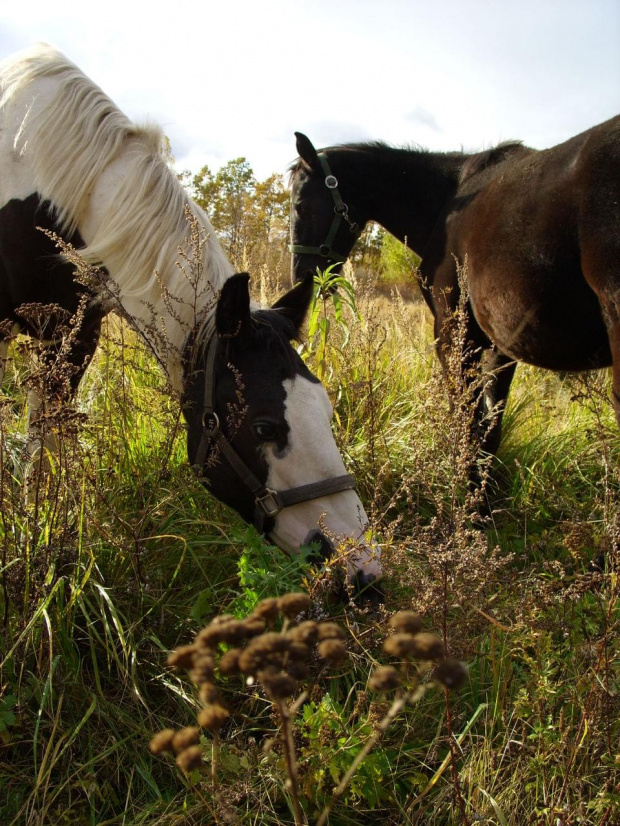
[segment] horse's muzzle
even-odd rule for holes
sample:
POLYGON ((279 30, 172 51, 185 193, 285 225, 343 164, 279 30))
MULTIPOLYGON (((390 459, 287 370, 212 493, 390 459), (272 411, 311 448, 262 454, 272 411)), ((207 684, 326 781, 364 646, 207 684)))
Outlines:
MULTIPOLYGON (((384 603, 384 592, 379 578, 371 573, 367 573, 358 569, 351 577, 350 581, 355 599, 375 605, 384 603)), ((324 563, 334 554, 334 545, 320 530, 316 529, 309 532, 303 544, 316 546, 317 550, 310 556, 310 561, 317 565, 324 563)), ((341 585, 342 599, 346 599, 346 589, 341 585)))

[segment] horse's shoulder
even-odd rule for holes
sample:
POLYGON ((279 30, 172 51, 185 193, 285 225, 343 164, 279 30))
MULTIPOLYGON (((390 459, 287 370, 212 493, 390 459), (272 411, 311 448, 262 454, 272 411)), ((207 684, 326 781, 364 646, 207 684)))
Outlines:
POLYGON ((519 157, 531 151, 520 141, 508 141, 501 143, 495 147, 485 151, 471 155, 465 160, 461 168, 460 177, 460 183, 462 183, 479 173, 504 161, 513 157, 519 157))

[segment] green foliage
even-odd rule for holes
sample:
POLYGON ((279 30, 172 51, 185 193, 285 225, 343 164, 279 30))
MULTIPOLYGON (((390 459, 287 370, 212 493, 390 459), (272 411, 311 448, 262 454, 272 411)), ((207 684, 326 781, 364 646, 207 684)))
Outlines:
POLYGON ((322 381, 327 380, 330 372, 329 367, 330 330, 334 322, 343 334, 343 348, 347 343, 351 318, 355 319, 357 315, 354 289, 350 282, 343 276, 334 272, 334 264, 322 272, 318 271, 314 278, 314 289, 307 322, 308 330, 304 356, 312 358, 316 375, 322 381), (345 313, 345 309, 350 310, 350 317, 345 313))
POLYGON ((14 726, 17 720, 14 710, 17 703, 17 696, 9 694, 0 699, 0 737, 4 736, 10 726, 14 726))
POLYGON ((417 270, 421 261, 420 257, 398 240, 388 233, 384 231, 380 251, 379 271, 384 282, 399 283, 408 281, 417 270))
MULTIPOLYGON (((326 694, 320 702, 307 702, 302 709, 300 732, 303 739, 303 745, 300 752, 302 778, 302 789, 308 799, 318 806, 327 803, 331 796, 332 790, 342 779, 351 764, 374 731, 370 721, 352 722, 343 704, 326 694)), ((364 759, 344 795, 345 804, 354 807, 362 803, 373 811, 382 803, 392 800, 391 778, 393 767, 392 754, 379 748, 372 752, 364 759)))
POLYGON ((299 554, 287 554, 276 546, 268 544, 252 527, 234 534, 236 541, 243 547, 238 564, 238 573, 241 592, 231 605, 232 612, 239 617, 245 617, 253 611, 257 603, 262 599, 300 590, 303 582, 312 574, 312 563, 308 560, 313 551, 312 547, 302 548, 299 554))

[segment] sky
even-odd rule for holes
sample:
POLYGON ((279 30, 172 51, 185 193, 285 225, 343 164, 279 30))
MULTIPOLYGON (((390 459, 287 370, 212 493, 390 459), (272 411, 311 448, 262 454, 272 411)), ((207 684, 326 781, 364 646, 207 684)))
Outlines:
POLYGON ((131 119, 158 121, 170 139, 177 168, 197 171, 206 164, 214 172, 230 160, 245 156, 259 180, 285 171, 296 155, 293 131, 304 131, 317 147, 349 141, 383 140, 396 145, 419 145, 434 151, 480 151, 505 140, 520 139, 529 146, 544 148, 558 143, 620 112, 620 0, 293 0, 104 0, 0 0, 0 59, 40 39, 57 46, 96 82, 131 119))

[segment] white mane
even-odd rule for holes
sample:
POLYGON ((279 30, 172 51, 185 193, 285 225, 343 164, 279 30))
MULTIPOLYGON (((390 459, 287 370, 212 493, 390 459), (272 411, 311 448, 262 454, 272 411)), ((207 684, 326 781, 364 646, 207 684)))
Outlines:
MULTIPOLYGON (((44 44, 38 44, 0 66, 0 109, 19 101, 24 116, 16 126, 13 150, 26 161, 33 177, 33 190, 52 204, 63 232, 68 235, 90 219, 94 229, 81 255, 91 263, 103 265, 109 273, 121 305, 146 338, 156 322, 160 334, 168 340, 174 355, 157 353, 178 384, 179 354, 197 319, 202 319, 232 269, 205 214, 190 198, 161 155, 163 132, 155 125, 135 126, 96 85, 58 51, 44 44), (194 284, 182 267, 178 248, 187 249, 188 225, 187 208, 207 238, 201 249, 200 284, 194 284), (94 222, 91 196, 102 179, 112 188, 94 222), (112 175, 113 163, 121 161, 123 174, 112 175)), ((157 351, 161 347, 150 341, 157 351)))

